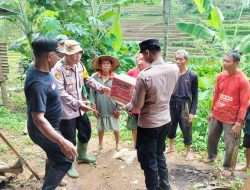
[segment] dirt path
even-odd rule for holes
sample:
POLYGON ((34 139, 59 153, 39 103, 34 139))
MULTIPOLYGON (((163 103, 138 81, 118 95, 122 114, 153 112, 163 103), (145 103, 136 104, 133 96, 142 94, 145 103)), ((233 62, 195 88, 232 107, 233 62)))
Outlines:
MULTIPOLYGON (((114 148, 114 141, 112 137, 106 137, 105 142, 104 148, 101 153, 101 154, 97 156, 97 164, 92 166, 84 164, 78 164, 76 165, 79 169, 81 177, 78 179, 71 179, 67 177, 66 178, 69 184, 68 189, 80 190, 84 189, 93 190, 134 190, 138 189, 140 190, 145 189, 144 176, 136 157, 131 164, 126 164, 126 162, 119 159, 112 158, 117 152, 114 148)), ((170 172, 173 189, 181 189, 185 183, 187 189, 193 186, 192 182, 188 187, 187 185, 187 181, 185 172, 181 171, 182 165, 196 165, 196 167, 206 169, 206 166, 192 162, 187 163, 182 157, 179 157, 175 154, 168 154, 167 157, 167 162, 169 166, 170 172)), ((92 148, 90 151, 93 155, 94 149, 97 145, 96 141, 94 138, 91 142, 92 148)), ((128 155, 132 154, 136 155, 135 151, 131 147, 127 153, 128 155)), ((191 174, 192 175, 191 169, 189 169, 191 174)), ((189 166, 185 168, 188 170, 189 166)), ((124 148, 120 150, 121 152, 124 148)))
MULTIPOLYGON (((114 140, 112 136, 105 136, 104 141, 104 147, 100 155, 97 156, 97 161, 96 165, 80 164, 75 164, 80 174, 80 178, 76 179, 72 179, 66 176, 65 178, 68 183, 67 187, 57 188, 60 190, 144 190, 145 188, 143 171, 141 170, 136 157, 136 152, 131 148, 127 148, 124 144, 122 148, 118 153, 114 148, 114 140), (120 153, 120 159, 114 158, 115 154, 118 158, 120 153), (125 163, 132 161, 131 163, 125 163)), ((170 180, 173 190, 209 189, 209 185, 213 184, 213 187, 217 185, 216 179, 218 178, 215 171, 211 172, 211 167, 202 163, 198 155, 195 155, 194 161, 186 162, 183 156, 173 153, 166 155, 169 172, 170 180)), ((30 145, 29 147, 25 147, 21 152, 26 152, 26 158, 34 169, 36 171, 42 176, 44 172, 44 163, 45 155, 41 153, 40 149, 34 145, 30 145)), ((6 189, 23 189, 27 190, 40 189, 43 182, 39 182, 33 179, 29 179, 30 173, 26 170, 16 178, 6 189)), ((89 154, 94 155, 97 145, 97 138, 92 138, 90 142, 89 154)), ((1 158, 8 156, 7 154, 3 155, 0 154, 1 158)), ((9 155, 10 157, 14 155, 9 155)))

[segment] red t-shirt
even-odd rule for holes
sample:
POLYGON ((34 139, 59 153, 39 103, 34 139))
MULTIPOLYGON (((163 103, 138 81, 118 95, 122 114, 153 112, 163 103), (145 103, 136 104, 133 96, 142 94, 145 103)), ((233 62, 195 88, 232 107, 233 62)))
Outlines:
POLYGON ((135 68, 134 69, 130 69, 127 74, 132 77, 137 78, 138 74, 140 73, 139 69, 135 68))
POLYGON ((242 123, 245 117, 246 112, 249 104, 249 84, 247 76, 241 71, 239 71, 235 74, 230 76, 228 75, 227 71, 223 71, 217 76, 215 89, 214 92, 213 102, 212 109, 212 116, 216 118, 218 120, 225 123, 229 124, 233 124, 237 122, 242 123))
MULTIPOLYGON (((127 74, 132 77, 137 78, 139 73, 140 73, 140 70, 136 68, 132 69, 130 69, 127 74)), ((133 113, 135 114, 139 114, 141 112, 139 111, 134 111, 133 113)))

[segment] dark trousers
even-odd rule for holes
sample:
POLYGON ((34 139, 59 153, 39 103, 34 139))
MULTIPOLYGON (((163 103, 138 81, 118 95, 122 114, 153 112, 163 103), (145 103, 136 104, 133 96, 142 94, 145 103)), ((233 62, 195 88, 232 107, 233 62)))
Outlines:
POLYGON ((144 172, 146 186, 148 190, 155 190, 159 188, 166 190, 171 189, 168 180, 168 171, 164 154, 163 153, 165 150, 165 141, 169 128, 170 124, 169 123, 160 127, 154 128, 144 128, 138 127, 137 134, 137 140, 136 145, 138 160, 141 166, 141 168, 144 172))
POLYGON ((78 141, 82 143, 88 143, 89 139, 90 141, 91 133, 91 124, 88 117, 86 113, 84 113, 84 115, 73 119, 65 120, 61 120, 60 125, 60 130, 62 134, 64 137, 75 145, 76 145, 76 130, 78 131, 77 138, 78 136, 78 141))
MULTIPOLYGON (((61 150, 58 144, 55 143, 48 139, 37 129, 28 129, 30 138, 32 139, 32 141, 42 148, 46 153, 48 159, 53 162, 53 164, 49 169, 47 174, 46 175, 45 181, 43 185, 42 190, 54 190, 59 184, 62 179, 70 168, 73 162, 73 160, 67 158, 61 150)), ((59 130, 58 133, 60 133, 59 130)))
POLYGON ((189 110, 191 105, 191 101, 188 99, 171 99, 170 104, 170 105, 171 125, 169 130, 168 137, 170 139, 174 139, 176 136, 176 132, 178 123, 183 134, 184 142, 185 145, 191 145, 192 143, 192 123, 189 123, 189 110))
POLYGON ((231 134, 231 130, 234 125, 235 124, 229 124, 223 123, 216 119, 217 118, 212 117, 208 134, 208 152, 209 158, 213 158, 218 155, 217 154, 219 140, 221 136, 223 131, 224 131, 224 136, 225 152, 224 161, 223 165, 224 169, 233 170, 235 169, 238 151, 240 140, 240 138, 236 138, 231 134))

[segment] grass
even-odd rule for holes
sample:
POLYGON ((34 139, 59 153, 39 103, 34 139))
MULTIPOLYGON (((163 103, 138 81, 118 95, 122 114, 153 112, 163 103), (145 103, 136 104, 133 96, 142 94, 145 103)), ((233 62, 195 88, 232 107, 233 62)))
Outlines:
POLYGON ((4 153, 8 151, 8 146, 4 144, 1 144, 0 147, 0 152, 3 152, 4 153))
POLYGON ((4 107, 0 107, 0 116, 1 114, 0 121, 0 129, 1 129, 13 132, 20 134, 25 129, 26 125, 26 114, 24 113, 14 113, 12 112, 8 109, 4 107))

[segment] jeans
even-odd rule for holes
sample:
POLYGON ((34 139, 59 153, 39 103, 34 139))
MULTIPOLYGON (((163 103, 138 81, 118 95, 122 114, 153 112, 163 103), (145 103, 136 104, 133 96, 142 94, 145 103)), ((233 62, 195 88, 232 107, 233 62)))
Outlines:
POLYGON ((30 138, 32 139, 32 141, 42 148, 45 152, 47 156, 48 159, 53 162, 53 164, 49 169, 47 175, 46 173, 45 181, 43 185, 42 190, 54 190, 58 186, 60 182, 67 172, 71 167, 73 160, 67 158, 61 150, 58 144, 55 143, 48 139, 41 133, 39 129, 35 128, 31 128, 33 129, 28 129, 30 138))

